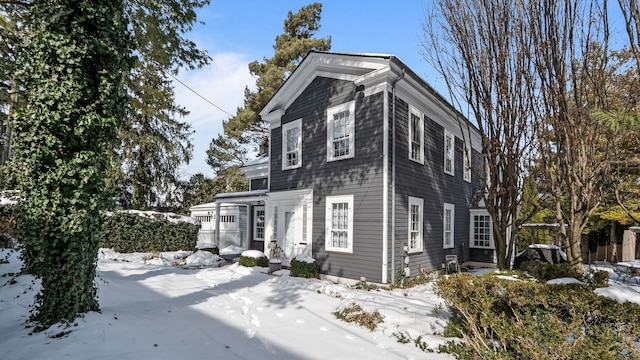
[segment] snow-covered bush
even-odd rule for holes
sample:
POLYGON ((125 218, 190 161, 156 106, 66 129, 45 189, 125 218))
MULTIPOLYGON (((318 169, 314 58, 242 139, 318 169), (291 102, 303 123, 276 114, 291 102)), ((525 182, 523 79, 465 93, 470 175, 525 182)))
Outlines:
POLYGON ((299 254, 291 261, 290 266, 290 276, 296 277, 309 278, 318 278, 318 265, 315 259, 309 257, 302 254, 299 254))
POLYGON ((239 260, 239 265, 247 267, 269 267, 269 262, 265 254, 258 250, 247 250, 242 252, 239 260))

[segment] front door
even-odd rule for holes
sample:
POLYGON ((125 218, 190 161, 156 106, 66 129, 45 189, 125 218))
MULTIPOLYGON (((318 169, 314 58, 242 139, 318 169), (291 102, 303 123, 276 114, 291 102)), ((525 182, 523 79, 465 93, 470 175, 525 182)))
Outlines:
POLYGON ((304 207, 307 206, 298 204, 296 205, 282 206, 278 207, 279 212, 278 217, 282 219, 281 228, 278 232, 282 234, 282 243, 281 243, 283 259, 283 264, 288 265, 293 258, 302 253, 310 256, 310 248, 307 247, 307 242, 305 238, 306 231, 303 227, 307 224, 303 217, 305 214, 304 207))

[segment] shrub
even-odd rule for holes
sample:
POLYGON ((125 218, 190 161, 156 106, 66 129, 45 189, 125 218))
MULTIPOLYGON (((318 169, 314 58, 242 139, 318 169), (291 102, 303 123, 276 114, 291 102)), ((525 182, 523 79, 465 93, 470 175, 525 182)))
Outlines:
POLYGON ((583 278, 583 282, 592 289, 599 288, 607 287, 610 273, 604 270, 595 270, 590 268, 584 273, 583 278))
POLYGON ((581 279, 582 275, 567 263, 553 264, 537 261, 527 261, 522 263, 522 270, 528 272, 537 279, 545 282, 552 279, 567 277, 581 279))
POLYGON ((640 356, 640 351, 636 344, 640 339, 640 305, 629 303, 619 304, 609 298, 598 295, 588 288, 580 285, 549 285, 537 282, 508 280, 490 276, 462 275, 438 279, 437 290, 445 300, 451 312, 451 317, 444 334, 464 338, 464 343, 451 343, 441 350, 454 353, 460 358, 567 359, 598 359, 634 358, 640 356))
MULTIPOLYGON (((258 256, 248 255, 244 253, 239 257, 239 265, 247 267, 269 267, 269 262, 266 255, 262 254, 262 256, 258 256)), ((255 252, 256 250, 250 250, 255 252)))
POLYGON ((375 290, 379 290, 381 288, 377 285, 369 283, 365 280, 361 280, 351 286, 355 289, 369 291, 375 290))
POLYGON ((318 266, 316 260, 310 259, 314 261, 310 261, 308 257, 300 258, 296 257, 290 261, 290 276, 296 277, 309 278, 318 278, 318 266))
POLYGON ((339 319, 349 323, 355 323, 368 329, 371 331, 375 330, 379 324, 383 322, 383 317, 377 310, 371 313, 364 311, 361 306, 353 302, 351 305, 342 309, 338 311, 333 312, 334 316, 339 319))
POLYGON ((545 282, 549 280, 566 277, 573 278, 580 280, 591 289, 607 286, 609 275, 607 271, 589 269, 582 274, 577 271, 567 263, 556 264, 552 264, 544 262, 534 261, 527 261, 522 264, 522 269, 526 271, 535 278, 540 281, 545 282))
POLYGON ((105 215, 100 232, 98 233, 99 247, 110 248, 121 253, 144 252, 151 252, 156 251, 160 252, 186 250, 195 248, 199 230, 199 226, 188 222, 171 222, 163 216, 151 217, 146 217, 133 213, 117 212, 109 216, 105 215))
POLYGON ((414 276, 406 276, 405 272, 401 268, 396 272, 397 276, 395 282, 392 288, 400 288, 404 289, 413 287, 418 285, 425 284, 433 280, 433 273, 427 272, 422 272, 418 275, 414 276))

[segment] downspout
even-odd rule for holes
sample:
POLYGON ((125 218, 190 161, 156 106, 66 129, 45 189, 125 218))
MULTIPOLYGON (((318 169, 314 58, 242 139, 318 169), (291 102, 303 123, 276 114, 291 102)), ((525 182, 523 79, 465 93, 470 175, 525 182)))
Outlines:
POLYGON ((395 128, 396 118, 396 85, 405 75, 405 69, 403 68, 401 74, 391 83, 392 99, 392 117, 391 121, 392 141, 392 158, 391 181, 391 256, 391 283, 394 284, 396 279, 395 268, 395 259, 396 237, 395 233, 396 215, 396 170, 396 132, 395 128))

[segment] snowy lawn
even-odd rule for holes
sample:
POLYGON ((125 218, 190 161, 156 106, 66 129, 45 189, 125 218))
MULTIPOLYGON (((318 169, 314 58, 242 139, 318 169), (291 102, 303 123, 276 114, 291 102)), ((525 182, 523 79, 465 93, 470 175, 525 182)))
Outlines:
MULTIPOLYGON (((55 326, 42 333, 32 333, 25 325, 39 284, 30 276, 12 276, 19 272, 21 264, 15 252, 8 256, 9 264, 0 264, 0 359, 34 359, 277 359, 454 359, 450 355, 422 352, 412 343, 400 344, 393 333, 402 333, 427 344, 433 349, 447 340, 438 335, 446 324, 448 315, 441 298, 435 295, 431 283, 406 290, 365 291, 327 281, 292 278, 285 269, 273 275, 267 274, 268 268, 246 268, 236 264, 219 267, 223 262, 218 256, 200 250, 184 259, 190 252, 163 253, 155 257, 148 254, 121 254, 102 249, 99 254, 98 280, 101 313, 89 313, 70 328, 55 326), (332 313, 354 303, 371 312, 378 310, 384 317, 384 322, 374 331, 336 319, 332 313)), ((621 301, 640 302, 640 286, 621 284, 612 273, 609 287, 595 290, 600 294, 621 301)), ((0 259, 7 258, 8 250, 0 251, 0 259)), ((555 282, 572 283, 573 279, 562 279, 555 282)))
MULTIPOLYGON (((32 333, 25 326, 38 285, 31 276, 3 276, 3 274, 19 272, 21 264, 15 252, 9 257, 9 263, 0 265, 0 359, 25 359, 315 359, 454 359, 449 355, 423 352, 412 343, 400 344, 392 333, 403 332, 426 343, 435 348, 447 340, 434 334, 441 333, 448 316, 441 299, 434 294, 431 283, 407 290, 379 291, 357 290, 343 284, 289 277, 285 269, 271 276, 266 268, 246 268, 235 264, 218 267, 217 256, 200 251, 187 258, 185 264, 178 260, 184 253, 164 253, 152 259, 149 254, 121 254, 108 250, 100 250, 98 266, 98 283, 101 313, 89 313, 69 328, 55 326, 41 333, 32 333), (385 321, 374 331, 336 319, 332 312, 355 303, 369 311, 379 310, 385 321)), ((5 258, 8 251, 0 252, 0 259, 5 258)))

